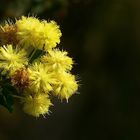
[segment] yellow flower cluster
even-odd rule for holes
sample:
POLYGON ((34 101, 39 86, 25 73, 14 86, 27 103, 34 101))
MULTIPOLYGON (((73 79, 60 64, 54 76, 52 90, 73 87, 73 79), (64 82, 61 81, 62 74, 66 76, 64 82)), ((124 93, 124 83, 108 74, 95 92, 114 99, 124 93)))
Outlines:
POLYGON ((27 47, 32 46, 39 49, 49 50, 50 49, 56 47, 57 44, 60 43, 61 31, 59 30, 59 26, 54 21, 48 22, 44 20, 45 21, 41 21, 36 18, 32 17, 28 17, 28 18, 23 16, 20 20, 17 20, 15 24, 16 24, 17 30, 17 38, 19 41, 19 43, 27 47))
POLYGON ((44 115, 49 113, 49 108, 52 104, 50 100, 50 96, 54 95, 55 96, 62 100, 64 99, 68 101, 69 98, 76 92, 78 88, 78 84, 74 75, 71 74, 71 70, 73 66, 73 60, 69 57, 67 52, 59 50, 54 48, 60 42, 61 32, 58 25, 53 21, 49 22, 45 20, 40 20, 34 17, 26 17, 22 16, 19 20, 16 20, 15 24, 6 24, 5 26, 1 26, 1 29, 7 28, 10 30, 3 30, 3 32, 0 32, 0 37, 6 34, 11 36, 12 32, 14 35, 11 42, 8 37, 6 41, 2 37, 1 42, 0 51, 0 64, 1 74, 6 76, 7 78, 11 80, 11 85, 18 91, 18 95, 13 96, 18 97, 22 100, 23 108, 24 112, 36 117, 39 117, 40 115, 44 115), (13 28, 11 33, 11 25, 13 28))

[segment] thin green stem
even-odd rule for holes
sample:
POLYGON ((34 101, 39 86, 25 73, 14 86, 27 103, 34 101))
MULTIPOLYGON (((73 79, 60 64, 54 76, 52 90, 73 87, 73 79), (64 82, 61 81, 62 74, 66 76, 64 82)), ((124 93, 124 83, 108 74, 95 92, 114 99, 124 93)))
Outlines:
POLYGON ((26 98, 16 95, 11 95, 12 97, 20 99, 24 99, 26 98))
POLYGON ((30 57, 29 58, 29 63, 37 50, 36 48, 35 48, 32 53, 30 57))

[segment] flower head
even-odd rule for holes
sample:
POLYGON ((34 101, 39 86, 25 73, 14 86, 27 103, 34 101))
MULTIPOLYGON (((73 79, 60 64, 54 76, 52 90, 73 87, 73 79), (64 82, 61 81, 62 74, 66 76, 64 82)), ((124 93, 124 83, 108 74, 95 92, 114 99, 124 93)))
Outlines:
POLYGON ((22 49, 22 50, 16 48, 14 49, 12 45, 8 45, 6 46, 0 47, 0 67, 4 69, 4 71, 9 71, 13 72, 18 69, 22 67, 27 64, 26 51, 22 49))
POLYGON ((12 44, 16 44, 17 42, 16 36, 16 32, 17 30, 15 25, 11 23, 8 24, 7 22, 4 26, 0 26, 0 41, 1 45, 12 44))
POLYGON ((61 100, 66 99, 68 101, 69 98, 77 91, 78 87, 77 81, 75 80, 75 76, 69 73, 64 72, 60 72, 62 73, 57 74, 57 78, 59 82, 57 82, 59 83, 55 85, 53 94, 59 97, 61 100))
POLYGON ((24 112, 28 114, 33 116, 38 117, 41 115, 46 115, 44 114, 49 113, 49 108, 52 104, 49 98, 47 98, 49 97, 43 94, 39 94, 34 96, 29 95, 25 96, 24 100, 22 100, 23 102, 23 108, 24 112))
POLYGON ((21 68, 17 70, 16 70, 13 75, 12 74, 11 81, 12 85, 16 87, 18 89, 24 90, 25 88, 29 86, 29 76, 27 70, 25 68, 21 68))
POLYGON ((60 41, 60 39, 61 33, 57 24, 53 21, 49 22, 45 21, 40 22, 37 18, 33 17, 24 17, 24 15, 21 19, 16 21, 17 31, 17 37, 19 40, 20 44, 22 44, 26 46, 30 46, 30 45, 34 47, 39 49, 43 49, 47 50, 56 46, 60 41))
POLYGON ((47 93, 52 90, 53 90, 52 83, 53 85, 56 81, 54 74, 54 73, 49 70, 49 67, 46 66, 40 63, 34 63, 28 70, 29 73, 30 87, 28 87, 36 93, 43 92, 47 93))
POLYGON ((44 41, 44 49, 46 50, 50 50, 52 48, 56 47, 56 45, 60 43, 60 38, 62 34, 59 28, 59 27, 55 21, 51 21, 49 22, 45 21, 43 22, 44 24, 44 31, 43 35, 45 43, 44 41))
POLYGON ((65 51, 61 51, 57 49, 49 51, 47 55, 44 55, 41 59, 41 61, 45 63, 51 67, 52 67, 53 70, 61 70, 68 71, 72 69, 72 65, 73 63, 72 58, 71 58, 67 56, 67 52, 65 51))

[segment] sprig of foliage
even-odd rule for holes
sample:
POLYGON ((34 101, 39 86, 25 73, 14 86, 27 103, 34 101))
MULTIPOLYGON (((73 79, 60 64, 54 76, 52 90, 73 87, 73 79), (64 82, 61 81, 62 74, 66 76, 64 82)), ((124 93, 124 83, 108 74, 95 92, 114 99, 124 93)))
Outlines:
POLYGON ((22 104, 24 112, 36 117, 38 117, 41 115, 49 114, 49 109, 52 103, 49 97, 53 95, 57 97, 62 100, 64 99, 68 100, 76 92, 78 88, 78 84, 74 75, 71 74, 71 70, 73 66, 73 60, 69 57, 67 52, 55 48, 60 42, 60 38, 62 34, 56 22, 52 21, 40 20, 34 17, 26 17, 22 16, 20 20, 16 20, 16 23, 7 23, 3 26, 1 26, 0 35, 0 40, 1 44, 0 49, 0 67, 1 71, 0 87, 0 105, 4 106, 11 112, 13 111, 14 97, 18 98, 22 104))

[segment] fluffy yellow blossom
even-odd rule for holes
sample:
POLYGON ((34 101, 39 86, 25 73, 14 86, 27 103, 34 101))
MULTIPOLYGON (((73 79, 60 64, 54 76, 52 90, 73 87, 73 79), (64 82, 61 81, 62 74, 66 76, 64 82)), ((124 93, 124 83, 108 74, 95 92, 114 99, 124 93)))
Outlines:
MULTIPOLYGON (((29 46, 28 47, 31 45, 32 46, 38 46, 39 44, 39 42, 42 37, 41 36, 43 35, 41 35, 43 28, 41 27, 44 27, 40 25, 42 25, 38 19, 33 17, 27 17, 29 18, 22 16, 23 17, 19 20, 17 20, 15 24, 16 24, 17 30, 17 37, 19 41, 19 43, 25 46, 29 46)), ((41 45, 43 45, 42 43, 41 45)))
POLYGON ((14 49, 12 45, 8 45, 6 46, 0 47, 0 68, 3 68, 5 72, 11 70, 9 71, 13 72, 18 69, 22 67, 27 64, 26 51, 22 49, 23 50, 21 50, 17 48, 14 49))
POLYGON ((42 56, 41 60, 44 64, 45 63, 51 67, 52 67, 53 70, 62 70, 66 71, 65 70, 67 71, 72 69, 72 65, 73 63, 72 58, 71 58, 66 55, 69 54, 65 51, 61 51, 57 49, 56 49, 49 51, 47 55, 42 56))
POLYGON ((25 99, 23 101, 24 105, 23 103, 23 108, 24 112, 28 114, 33 116, 38 117, 41 115, 45 115, 47 113, 48 115, 49 111, 49 108, 52 104, 49 98, 47 98, 49 97, 43 94, 38 94, 34 96, 29 95, 25 96, 25 99))
POLYGON ((56 45, 60 43, 60 38, 62 34, 59 28, 59 27, 55 21, 51 21, 49 22, 45 21, 43 22, 44 24, 44 31, 43 38, 45 42, 44 43, 44 49, 47 50, 51 49, 52 48, 56 47, 56 45))
POLYGON ((40 21, 34 17, 24 17, 24 15, 21 19, 16 21, 17 33, 17 37, 19 41, 19 43, 29 47, 30 46, 32 46, 36 48, 41 49, 47 50, 51 48, 56 47, 56 45, 60 42, 61 32, 59 29, 59 26, 53 21, 49 22, 45 21, 40 21))
POLYGON ((61 100, 66 99, 68 101, 69 98, 77 91, 78 87, 77 81, 75 80, 75 76, 69 73, 64 72, 60 72, 62 73, 57 74, 57 78, 59 82, 60 83, 55 85, 53 94, 59 97, 61 100))
POLYGON ((29 73, 30 89, 36 93, 43 92, 47 93, 52 90, 53 90, 52 85, 52 84, 56 83, 55 75, 53 71, 52 73, 49 69, 50 68, 40 63, 34 63, 33 65, 29 67, 28 71, 29 73))

